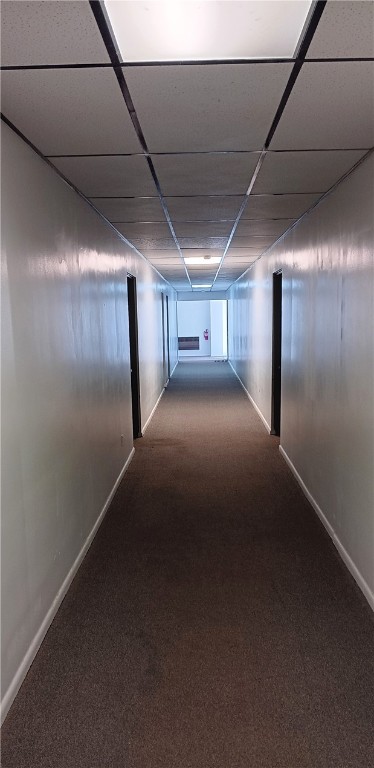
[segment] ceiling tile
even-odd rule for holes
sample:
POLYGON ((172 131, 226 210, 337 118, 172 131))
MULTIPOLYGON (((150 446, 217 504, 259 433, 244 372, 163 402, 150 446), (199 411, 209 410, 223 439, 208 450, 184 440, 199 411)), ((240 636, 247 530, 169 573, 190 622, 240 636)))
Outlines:
POLYGON ((145 251, 143 253, 149 261, 153 264, 158 268, 164 267, 173 267, 182 265, 181 257, 178 256, 167 259, 166 258, 160 259, 152 257, 149 253, 145 251))
MULTIPOLYGON (((163 238, 154 237, 154 238, 150 235, 147 239, 146 237, 140 238, 131 238, 131 240, 136 247, 141 251, 146 250, 154 249, 167 250, 174 250, 176 246, 174 239, 170 236, 170 238, 163 238)), ((125 225, 116 225, 119 230, 122 231, 122 228, 127 229, 125 225)))
POLYGON ((287 103, 271 144, 271 149, 329 149, 352 148, 370 148, 374 143, 374 62, 349 62, 329 63, 305 63, 302 69, 287 103))
POLYGON ((146 161, 143 156, 112 156, 110 157, 71 157, 52 159, 53 164, 88 197, 108 196, 115 197, 125 195, 139 196, 144 195, 155 195, 155 186, 146 161))
POLYGON ((178 238, 179 245, 183 250, 192 248, 193 249, 199 248, 200 250, 205 248, 209 250, 214 249, 224 249, 226 245, 227 241, 227 236, 225 237, 214 237, 178 238))
POLYGON ((187 195, 192 194, 201 195, 218 194, 216 195, 245 194, 249 185, 259 157, 259 153, 236 153, 232 154, 193 154, 152 156, 163 194, 167 195, 187 195))
POLYGON ((295 193, 299 192, 322 193, 326 191, 363 156, 364 152, 358 150, 338 151, 329 151, 268 153, 265 158, 253 189, 254 193, 295 193))
POLYGON ((249 256, 246 258, 234 257, 230 257, 229 252, 226 256, 224 260, 224 265, 228 266, 226 267, 231 267, 235 266, 242 267, 243 265, 247 265, 254 262, 257 258, 258 257, 249 256))
POLYGON ((192 221, 188 222, 176 222, 174 225, 175 232, 178 238, 195 237, 203 237, 207 238, 212 237, 226 237, 230 234, 234 221, 218 222, 201 222, 192 221))
POLYGON ((218 277, 212 288, 212 292, 217 291, 225 291, 229 288, 233 281, 225 281, 227 280, 221 281, 220 282, 218 277))
POLYGON ((165 219, 162 207, 159 198, 92 198, 93 203, 111 222, 160 222, 164 223, 165 219))
POLYGON ((185 269, 183 265, 179 266, 180 265, 157 265, 152 262, 155 267, 163 274, 169 277, 173 276, 174 277, 182 277, 186 274, 185 269))
POLYGON ((140 152, 141 148, 115 76, 111 69, 64 69, 62 70, 41 70, 3 71, 1 75, 2 97, 2 112, 44 155, 98 154, 103 153, 133 153, 140 152))
POLYGON ((260 150, 263 146, 292 68, 292 64, 246 64, 194 65, 158 67, 138 67, 124 68, 125 75, 138 116, 149 148, 151 152, 234 150, 260 150))
MULTIPOLYGON (((152 240, 161 239, 171 239, 170 229, 166 221, 163 223, 119 223, 116 225, 117 229, 125 235, 129 239, 148 239, 152 240)), ((175 247, 174 239, 173 241, 172 239, 173 247, 175 247)))
POLYGON ((281 234, 293 223, 294 219, 282 219, 278 220, 267 220, 263 221, 253 220, 240 220, 234 236, 246 237, 252 240, 254 244, 268 241, 281 234))
POLYGON ((308 51, 307 58, 346 58, 355 57, 362 58, 374 56, 374 6, 372 2, 365 0, 355 0, 351 2, 344 0, 337 2, 328 2, 323 13, 308 51))
POLYGON ((247 237, 234 236, 232 243, 233 248, 246 248, 251 252, 257 254, 261 253, 265 250, 269 248, 272 244, 280 235, 276 237, 273 236, 267 239, 267 242, 261 242, 257 247, 252 244, 247 237))
POLYGON ((231 220, 235 220, 240 208, 243 198, 241 194, 236 196, 217 196, 175 197, 166 197, 165 201, 172 219, 174 222, 181 221, 216 221, 224 219, 231 220))
POLYGON ((187 266, 188 272, 191 282, 196 283, 203 283, 208 282, 206 283, 212 282, 215 276, 217 271, 218 265, 215 265, 214 268, 208 269, 204 268, 204 269, 189 267, 191 266, 187 266))
POLYGON ((319 198, 319 194, 301 194, 269 195, 255 195, 251 194, 247 205, 243 213, 240 221, 251 219, 267 219, 298 218, 319 198))
POLYGON ((240 260, 247 258, 250 259, 256 259, 264 250, 264 246, 257 249, 253 248, 249 248, 237 247, 231 246, 228 251, 227 258, 234 257, 232 258, 237 258, 240 260))
POLYGON ((2 66, 16 66, 58 64, 102 63, 109 62, 109 57, 88 2, 77 0, 54 0, 49 2, 34 0, 30 2, 14 2, 14 0, 2 0, 1 5, 2 42, 1 61, 2 66))

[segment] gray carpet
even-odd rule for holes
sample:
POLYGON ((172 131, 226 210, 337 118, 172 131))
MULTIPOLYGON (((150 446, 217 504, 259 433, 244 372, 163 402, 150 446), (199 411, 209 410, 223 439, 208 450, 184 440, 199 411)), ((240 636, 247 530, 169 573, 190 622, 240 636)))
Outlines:
POLYGON ((373 624, 371 611, 278 452, 278 439, 269 437, 227 363, 180 364, 143 439, 136 442, 136 454, 107 516, 51 628, 3 727, 2 762, 3 768, 367 768, 374 764, 373 733, 373 624))

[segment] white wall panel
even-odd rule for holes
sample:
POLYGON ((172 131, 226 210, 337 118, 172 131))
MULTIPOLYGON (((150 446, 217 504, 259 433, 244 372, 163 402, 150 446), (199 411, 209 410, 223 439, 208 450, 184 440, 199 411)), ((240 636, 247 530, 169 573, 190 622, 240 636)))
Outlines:
POLYGON ((282 388, 281 445, 322 514, 335 542, 369 600, 373 600, 374 578, 374 492, 373 469, 374 463, 373 302, 373 156, 371 156, 329 196, 325 199, 230 289, 229 314, 229 353, 232 364, 266 421, 270 424, 271 410, 272 274, 280 267, 283 271, 282 388))
POLYGON ((163 388, 161 290, 169 294, 172 370, 177 360, 176 323, 176 294, 141 257, 123 243, 113 230, 16 135, 3 125, 2 215, 2 527, 2 694, 8 704, 17 687, 17 673, 21 678, 32 658, 33 643, 40 634, 62 586, 88 538, 132 449, 132 441, 126 271, 137 276, 142 424, 146 422, 163 388))
POLYGON ((210 356, 211 352, 211 333, 210 300, 202 300, 192 305, 188 302, 177 302, 178 334, 179 337, 199 337, 199 350, 183 350, 179 351, 179 358, 187 357, 210 356), (208 340, 204 339, 204 331, 208 329, 208 340))

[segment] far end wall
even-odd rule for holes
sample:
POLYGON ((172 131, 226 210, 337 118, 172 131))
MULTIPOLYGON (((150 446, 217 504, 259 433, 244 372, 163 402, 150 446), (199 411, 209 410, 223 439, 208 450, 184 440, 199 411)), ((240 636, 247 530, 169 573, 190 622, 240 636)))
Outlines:
POLYGON ((373 268, 374 264, 373 199, 374 159, 372 155, 362 164, 239 280, 230 288, 229 313, 229 360, 268 425, 271 417, 272 337, 272 275, 282 268, 283 280, 281 439, 281 447, 327 528, 341 554, 369 601, 374 606, 374 417, 373 268))

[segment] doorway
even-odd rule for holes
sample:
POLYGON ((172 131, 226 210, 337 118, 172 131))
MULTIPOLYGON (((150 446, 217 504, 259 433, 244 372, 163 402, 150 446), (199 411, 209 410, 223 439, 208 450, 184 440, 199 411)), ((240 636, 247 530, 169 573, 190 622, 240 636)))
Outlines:
POLYGON ((141 429, 140 392, 139 361, 138 344, 137 298, 136 278, 131 275, 127 275, 128 307, 129 331, 130 358, 131 378, 132 415, 133 427, 133 436, 135 439, 142 436, 141 429))
POLYGON ((282 352, 282 272, 281 270, 273 274, 273 304, 272 327, 272 391, 271 414, 271 435, 280 436, 281 418, 281 374, 282 352))
POLYGON ((166 341, 167 363, 167 377, 169 382, 170 376, 170 338, 169 315, 169 298, 166 294, 165 298, 166 316, 166 341))
POLYGON ((170 354, 169 331, 169 309, 168 296, 162 293, 161 294, 162 322, 162 334, 163 356, 163 370, 164 386, 166 386, 170 378, 170 354))

